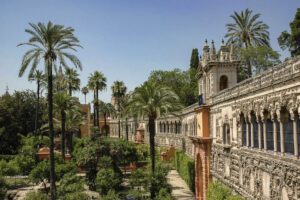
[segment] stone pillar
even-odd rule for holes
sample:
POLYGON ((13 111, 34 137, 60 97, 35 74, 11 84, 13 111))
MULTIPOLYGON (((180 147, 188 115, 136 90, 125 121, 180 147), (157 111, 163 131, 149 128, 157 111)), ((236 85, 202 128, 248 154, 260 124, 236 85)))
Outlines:
POLYGON ((298 146, 298 128, 297 124, 298 120, 298 115, 292 112, 291 114, 290 112, 291 119, 293 122, 293 132, 294 148, 294 155, 297 159, 299 155, 298 146))
POLYGON ((263 124, 263 131, 264 145, 264 150, 267 150, 267 119, 265 118, 262 120, 263 124))
POLYGON ((278 117, 279 115, 278 119, 280 127, 280 142, 281 152, 283 155, 285 151, 284 136, 284 132, 283 121, 282 116, 281 118, 279 111, 277 115, 278 117))
POLYGON ((246 126, 246 146, 249 147, 250 146, 249 139, 249 120, 245 120, 246 124, 245 122, 246 126))
POLYGON ((250 118, 249 122, 250 120, 250 124, 251 138, 251 148, 255 147, 254 146, 254 131, 253 120, 251 116, 251 114, 249 118, 250 118))
POLYGON ((277 132, 276 119, 273 115, 272 117, 273 127, 273 135, 274 149, 275 154, 278 150, 277 145, 277 132))
POLYGON ((261 151, 262 148, 261 133, 261 123, 258 117, 257 116, 258 130, 258 146, 261 151))

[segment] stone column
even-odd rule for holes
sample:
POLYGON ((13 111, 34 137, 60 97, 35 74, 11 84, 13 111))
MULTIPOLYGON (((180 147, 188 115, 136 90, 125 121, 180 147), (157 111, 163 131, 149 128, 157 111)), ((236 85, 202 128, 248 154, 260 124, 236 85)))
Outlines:
POLYGON ((246 125, 246 146, 249 147, 250 146, 249 139, 249 119, 244 121, 247 123, 245 123, 246 125))
POLYGON ((258 125, 258 146, 261 151, 262 148, 261 133, 261 122, 258 115, 256 117, 258 125))
POLYGON ((250 123, 251 137, 251 148, 255 147, 254 146, 254 131, 253 120, 250 114, 250 123))
MULTIPOLYGON (((281 153, 284 154, 285 150, 284 138, 284 134, 283 121, 282 117, 279 117, 279 118, 278 122, 279 120, 280 130, 280 141, 281 153)), ((280 114, 277 115, 280 116, 280 114)))
POLYGON ((299 155, 298 146, 298 128, 297 124, 298 120, 298 115, 293 112, 290 113, 291 119, 293 122, 293 132, 294 148, 294 155, 297 159, 299 155))
POLYGON ((273 128, 273 135, 274 149, 275 154, 278 150, 277 145, 277 131, 276 120, 275 116, 272 116, 273 128))
POLYGON ((263 131, 264 145, 264 150, 267 150, 267 119, 265 115, 262 121, 263 123, 263 131))

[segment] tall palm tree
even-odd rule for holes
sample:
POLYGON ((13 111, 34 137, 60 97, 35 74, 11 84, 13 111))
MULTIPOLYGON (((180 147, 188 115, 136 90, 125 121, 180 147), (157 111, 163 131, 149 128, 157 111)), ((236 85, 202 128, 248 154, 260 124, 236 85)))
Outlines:
MULTIPOLYGON (((150 154, 151 160, 151 172, 153 177, 155 170, 155 135, 156 131, 155 128, 155 121, 159 116, 176 110, 181 109, 181 105, 179 102, 179 98, 176 93, 173 92, 170 88, 161 86, 154 83, 149 82, 145 82, 141 87, 136 88, 129 99, 127 110, 133 114, 137 114, 140 117, 145 117, 148 119, 149 131, 150 154)), ((154 198, 154 193, 153 188, 151 185, 151 198, 154 198)))
POLYGON ((260 46, 269 46, 269 38, 268 25, 267 25, 261 21, 257 21, 261 14, 256 14, 252 15, 252 10, 246 9, 245 11, 241 11, 241 13, 234 12, 234 14, 230 16, 234 21, 234 23, 230 23, 226 25, 227 29, 227 33, 224 37, 228 38, 228 43, 232 42, 239 47, 260 46))
POLYGON ((37 100, 36 105, 35 122, 35 128, 34 135, 37 136, 37 132, 39 125, 39 121, 38 117, 39 113, 39 108, 40 94, 41 86, 45 85, 44 84, 45 78, 45 76, 42 71, 38 70, 36 70, 33 74, 29 75, 29 80, 30 82, 35 81, 37 85, 37 100))
MULTIPOLYGON (((91 77, 93 76, 90 76, 88 82, 88 86, 87 84, 88 89, 93 91, 93 101, 96 101, 96 97, 95 84, 91 77)), ((95 128, 96 124, 96 108, 94 104, 93 109, 93 125, 95 128)))
POLYGON ((66 81, 67 81, 69 95, 72 96, 72 92, 75 91, 81 90, 80 89, 80 82, 79 75, 76 70, 71 68, 67 68, 65 72, 66 81))
POLYGON ((54 138, 53 115, 53 75, 52 71, 57 65, 58 60, 63 67, 68 68, 66 64, 66 58, 77 68, 81 69, 81 63, 79 59, 74 55, 66 51, 71 50, 76 50, 77 47, 81 47, 78 39, 74 35, 74 29, 70 27, 65 27, 61 25, 52 24, 52 22, 48 22, 47 24, 41 23, 36 24, 30 23, 30 29, 25 30, 26 33, 30 34, 30 39, 26 42, 18 45, 26 45, 32 48, 24 54, 19 73, 20 78, 31 63, 31 69, 29 74, 31 74, 35 71, 42 59, 44 63, 45 68, 45 72, 47 75, 48 97, 47 96, 48 104, 49 131, 50 145, 50 182, 51 200, 55 200, 56 198, 55 176, 54 153, 54 138))
POLYGON ((85 105, 86 103, 86 95, 87 95, 89 91, 88 87, 83 87, 81 90, 81 91, 84 95, 85 99, 85 105))
POLYGON ((121 107, 122 97, 123 99, 126 93, 127 89, 123 81, 114 81, 113 85, 111 86, 112 92, 113 97, 116 99, 117 103, 118 119, 118 136, 120 139, 121 135, 120 125, 121 111, 121 107))
POLYGON ((110 103, 106 103, 102 101, 99 101, 99 106, 101 109, 100 113, 104 114, 103 115, 104 121, 104 126, 105 136, 108 136, 108 132, 107 117, 110 116, 114 115, 116 112, 114 106, 110 103))
POLYGON ((107 80, 103 73, 99 71, 96 71, 90 75, 89 80, 91 82, 91 86, 95 87, 94 88, 95 94, 94 102, 95 112, 96 123, 95 125, 99 127, 99 91, 106 89, 106 82, 107 80))
POLYGON ((65 134, 66 126, 66 113, 74 104, 74 102, 71 96, 70 96, 65 92, 59 92, 54 94, 54 108, 60 113, 61 131, 61 147, 62 157, 64 161, 65 159, 65 144, 66 132, 65 134))
MULTIPOLYGON (((234 12, 234 14, 230 16, 234 22, 226 25, 227 29, 227 34, 224 36, 228 39, 227 43, 233 43, 236 47, 241 48, 245 48, 259 46, 265 46, 270 47, 269 40, 269 34, 268 30, 269 26, 262 22, 258 20, 261 14, 256 14, 252 15, 252 10, 246 9, 245 11, 241 11, 241 13, 234 12)), ((250 77, 252 73, 250 61, 246 62, 247 66, 247 72, 250 77)))

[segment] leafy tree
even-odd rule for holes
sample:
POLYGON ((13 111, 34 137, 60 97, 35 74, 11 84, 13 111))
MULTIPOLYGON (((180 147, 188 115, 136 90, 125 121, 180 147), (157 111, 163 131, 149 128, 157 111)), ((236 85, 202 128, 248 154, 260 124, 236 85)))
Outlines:
POLYGON ((88 185, 91 190, 95 190, 96 189, 95 178, 96 180, 98 162, 100 157, 98 147, 95 141, 91 141, 91 139, 87 139, 81 141, 75 145, 74 156, 76 160, 78 166, 84 167, 87 171, 86 174, 87 183, 88 185))
POLYGON ((86 95, 87 95, 89 91, 88 87, 83 87, 81 90, 81 91, 84 95, 85 99, 85 105, 86 103, 86 95))
MULTIPOLYGON (((135 89, 135 90, 131 96, 129 102, 128 110, 132 113, 137 113, 141 117, 145 117, 148 119, 149 133, 150 152, 151 162, 151 173, 154 177, 155 169, 155 121, 159 116, 165 113, 171 112, 181 108, 181 104, 179 103, 179 99, 177 95, 169 88, 154 84, 153 82, 145 82, 143 85, 135 89)), ((153 190, 150 190, 152 199, 155 195, 153 190)))
POLYGON ((193 69, 197 70, 199 63, 199 55, 197 47, 196 49, 195 47, 192 51, 190 62, 190 68, 193 69))
POLYGON ((120 120, 121 116, 121 106, 123 99, 124 98, 126 94, 127 88, 124 83, 123 81, 114 81, 113 85, 111 86, 112 92, 112 96, 116 99, 117 103, 118 119, 118 128, 119 138, 121 137, 120 120))
POLYGON ((122 180, 118 174, 112 169, 108 168, 109 169, 100 169, 97 174, 96 180, 96 184, 97 190, 101 193, 99 194, 105 195, 107 194, 109 190, 117 190, 120 185, 122 181, 122 180))
MULTIPOLYGON (((271 49, 271 48, 264 46, 261 46, 257 47, 249 47, 244 49, 240 49, 240 54, 241 60, 244 65, 248 62, 250 62, 250 64, 255 71, 256 75, 257 74, 263 71, 280 63, 279 56, 279 54, 271 49)), ((244 74, 244 77, 246 77, 246 74, 244 74)), ((244 78, 239 78, 242 79, 246 79, 244 78)))
POLYGON ((39 111, 40 105, 39 107, 40 101, 40 99, 41 87, 45 86, 45 75, 40 70, 36 70, 35 73, 34 73, 29 77, 29 81, 36 81, 37 87, 37 93, 36 91, 37 97, 36 106, 35 123, 35 132, 34 130, 35 135, 37 135, 37 131, 40 126, 39 121, 39 111))
POLYGON ((24 31, 30 34, 30 39, 26 42, 19 45, 27 45, 33 48, 29 50, 24 54, 19 74, 20 78, 24 73, 31 62, 32 66, 29 74, 32 74, 36 69, 42 57, 45 67, 45 71, 47 75, 48 97, 47 96, 48 106, 49 133, 50 143, 50 180, 51 200, 55 200, 56 193, 55 184, 55 177, 54 154, 54 138, 53 115, 53 78, 52 73, 53 67, 55 67, 58 61, 63 67, 68 68, 66 63, 66 59, 70 60, 73 65, 81 69, 81 62, 76 56, 69 53, 65 50, 75 50, 76 47, 80 47, 78 39, 74 35, 74 29, 70 27, 65 27, 62 25, 55 25, 48 21, 48 24, 40 23, 36 24, 30 23, 31 29, 27 29, 24 31))
MULTIPOLYGON (((247 9, 239 13, 235 12, 230 16, 234 22, 226 25, 227 29, 227 34, 224 36, 228 39, 227 43, 232 43, 240 48, 244 48, 261 46, 265 46, 269 47, 270 46, 269 42, 269 38, 268 25, 259 20, 260 14, 256 14, 252 15, 252 10, 247 9)), ((248 61, 247 66, 247 73, 248 77, 251 77, 252 73, 251 65, 248 61)))
MULTIPOLYGON (((35 111, 36 107, 35 103, 37 100, 36 96, 33 91, 28 90, 20 92, 16 91, 13 95, 3 95, 0 99, 0 154, 16 154, 21 142, 22 135, 26 135, 35 131, 35 111)), ((41 98, 41 107, 39 115, 39 119, 41 119, 45 105, 45 102, 41 98)))
POLYGON ((96 113, 95 118, 96 116, 96 123, 95 125, 99 128, 100 128, 99 125, 99 91, 106 89, 106 82, 107 80, 103 73, 99 71, 95 71, 94 73, 90 75, 89 80, 90 84, 90 87, 95 87, 93 88, 95 92, 94 99, 94 105, 96 109, 95 111, 96 113))
POLYGON ((300 55, 300 8, 297 8, 297 12, 296 12, 294 20, 290 23, 290 33, 286 31, 283 31, 279 37, 278 40, 278 42, 280 46, 283 50, 287 49, 291 52, 291 56, 293 56, 300 55))
POLYGON ((151 72, 150 77, 149 75, 148 81, 158 85, 160 85, 164 87, 169 87, 177 94, 179 98, 181 103, 186 106, 188 106, 193 104, 198 101, 197 100, 198 93, 197 92, 197 81, 195 76, 196 74, 196 69, 192 68, 191 68, 187 71, 182 71, 179 69, 175 69, 171 71, 165 71, 159 70, 151 72))

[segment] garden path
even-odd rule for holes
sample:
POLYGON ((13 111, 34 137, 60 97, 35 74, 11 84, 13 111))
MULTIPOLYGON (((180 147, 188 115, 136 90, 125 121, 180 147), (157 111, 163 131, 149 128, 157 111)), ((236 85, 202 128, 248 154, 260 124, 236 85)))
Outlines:
POLYGON ((172 196, 177 200, 195 200, 195 197, 193 193, 189 188, 185 182, 180 176, 176 170, 171 170, 168 175, 167 178, 167 180, 172 189, 172 196))

